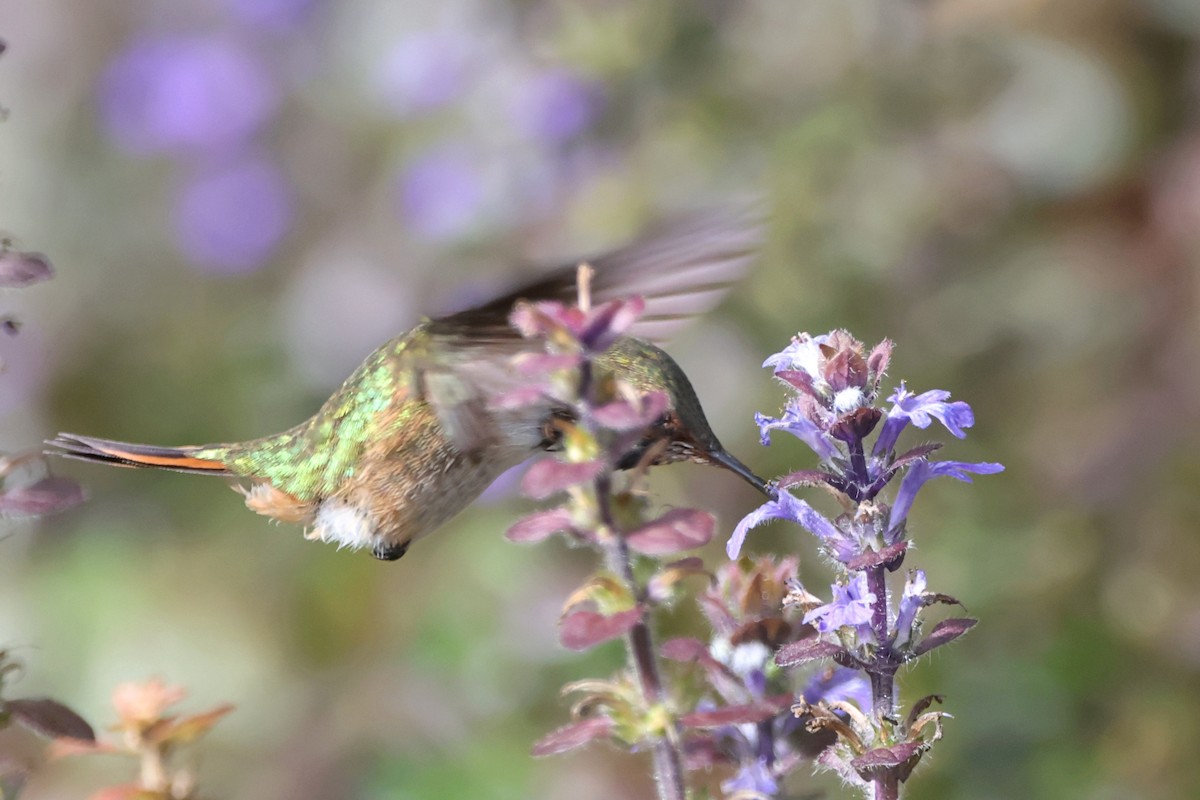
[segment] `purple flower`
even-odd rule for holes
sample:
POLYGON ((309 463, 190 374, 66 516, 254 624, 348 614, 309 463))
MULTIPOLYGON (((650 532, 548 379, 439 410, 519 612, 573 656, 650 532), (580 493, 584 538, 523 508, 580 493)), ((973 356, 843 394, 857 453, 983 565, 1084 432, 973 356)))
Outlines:
MULTIPOLYGON (((870 402, 874 392, 874 383, 877 378, 863 354, 863 345, 844 330, 836 330, 827 334, 815 336, 804 333, 797 334, 786 348, 763 361, 763 367, 773 366, 775 375, 815 401, 828 412, 839 415, 854 411, 870 402)), ((885 358, 877 363, 887 363, 885 358)))
POLYGON ((760 757, 743 764, 738 773, 732 778, 721 783, 721 791, 727 795, 731 795, 737 792, 752 792, 772 798, 778 792, 779 788, 765 759, 760 757))
POLYGON ((399 203, 402 220, 418 235, 434 240, 455 238, 470 229, 478 217, 485 199, 485 187, 480 171, 471 158, 459 147, 447 146, 426 153, 410 163, 401 176, 399 186, 399 203))
POLYGON ((810 704, 815 704, 821 700, 828 703, 849 701, 861 709, 868 710, 872 708, 871 688, 868 680, 862 672, 853 668, 840 667, 831 669, 825 669, 814 674, 802 693, 803 699, 810 704))
POLYGON ((316 0, 224 0, 229 12, 243 23, 251 27, 272 33, 286 33, 298 27, 312 12, 316 0))
POLYGON ((917 569, 911 571, 907 577, 902 596, 899 603, 895 625, 896 632, 895 643, 897 647, 904 647, 911 639, 917 613, 924 605, 924 595, 927 585, 926 577, 923 570, 917 569))
POLYGON ((923 429, 929 427, 934 419, 938 420, 956 437, 961 439, 966 437, 964 429, 974 425, 973 412, 967 403, 960 401, 946 402, 951 394, 943 390, 931 390, 915 396, 907 390, 902 381, 900 386, 888 399, 894 406, 888 413, 887 419, 873 449, 873 455, 879 456, 892 450, 899 435, 910 422, 917 427, 923 429))
POLYGON ((911 466, 902 481, 890 514, 888 526, 889 531, 893 531, 904 523, 916 495, 925 482, 933 478, 947 476, 969 483, 973 481, 967 473, 982 474, 995 474, 1004 470, 1004 466, 998 463, 984 462, 976 463, 949 461, 930 462, 926 461, 918 461, 911 466))
POLYGON ((875 594, 869 591, 866 574, 858 571, 851 579, 849 584, 845 586, 835 584, 831 586, 834 598, 831 603, 821 606, 807 613, 802 620, 807 624, 814 624, 818 631, 824 633, 833 632, 844 627, 852 627, 858 629, 861 635, 870 635, 870 623, 872 612, 872 605, 876 600, 875 594))
POLYGON ((128 152, 142 154, 216 148, 242 142, 258 130, 272 117, 279 100, 277 88, 268 70, 256 54, 233 41, 216 35, 146 37, 136 40, 112 61, 102 78, 99 91, 100 113, 109 135, 128 152))
POLYGON ((727 553, 730 559, 737 559, 749 530, 772 519, 786 519, 797 523, 816 536, 833 549, 839 559, 848 559, 857 553, 857 548, 838 530, 834 524, 804 501, 796 498, 788 491, 780 491, 776 498, 765 503, 744 517, 737 525, 727 545, 727 553))
POLYGON ((403 117, 429 112, 451 102, 460 96, 466 88, 472 65, 470 44, 465 40, 449 33, 426 31, 409 35, 397 42, 385 59, 378 77, 378 86, 385 103, 398 115, 403 117))
POLYGON ((585 79, 574 73, 562 70, 543 72, 529 80, 518 94, 512 109, 513 120, 516 126, 530 137, 549 144, 556 144, 570 140, 585 130, 599 114, 604 102, 602 87, 599 83, 585 79))
POLYGON ((770 445, 770 430, 781 429, 797 437, 816 453, 822 461, 831 461, 840 454, 833 441, 824 430, 805 416, 794 399, 788 403, 781 418, 770 417, 756 413, 755 420, 760 429, 760 438, 763 446, 770 445))
POLYGON ((289 229, 294 215, 293 202, 289 185, 280 170, 266 158, 248 156, 231 164, 197 174, 180 188, 175 200, 174 223, 177 242, 181 251, 196 264, 212 272, 230 274, 246 272, 261 266, 268 260, 289 229))
MULTIPOLYGON (((519 304, 510 317, 511 324, 526 337, 543 336, 558 346, 574 342, 586 352, 599 353, 606 350, 638 320, 644 308, 644 300, 635 296, 627 300, 613 300, 585 311, 576 306, 568 305, 555 301, 545 301, 533 304, 519 304)), ((657 398, 649 402, 658 403, 662 400, 657 398)))

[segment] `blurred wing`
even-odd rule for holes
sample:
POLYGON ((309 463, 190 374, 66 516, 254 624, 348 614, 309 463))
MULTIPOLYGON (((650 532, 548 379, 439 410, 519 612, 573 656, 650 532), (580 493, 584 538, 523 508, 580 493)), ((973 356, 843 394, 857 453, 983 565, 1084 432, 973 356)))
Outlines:
POLYGON ((489 397, 517 388, 522 382, 509 366, 508 359, 523 350, 540 350, 540 345, 523 339, 509 324, 509 317, 517 301, 555 300, 571 304, 577 299, 576 278, 578 264, 586 262, 594 268, 591 291, 593 304, 636 295, 645 299, 645 311, 629 334, 658 343, 671 336, 690 320, 712 308, 745 273, 764 240, 762 217, 749 211, 725 209, 694 213, 657 225, 630 244, 605 254, 582 258, 549 271, 537 280, 477 307, 427 321, 430 352, 420 368, 425 397, 460 450, 470 452, 495 439, 488 414, 480 412, 489 397))
POLYGON ((516 302, 554 300, 570 303, 576 299, 576 272, 581 262, 593 266, 592 299, 595 304, 639 294, 646 302, 645 312, 629 335, 659 343, 673 335, 691 319, 712 309, 744 274, 761 246, 764 232, 761 216, 751 211, 723 209, 688 214, 656 225, 630 244, 610 252, 576 260, 549 271, 536 280, 477 307, 429 321, 429 330, 433 335, 450 341, 462 339, 464 345, 502 342, 521 338, 507 321, 516 302))

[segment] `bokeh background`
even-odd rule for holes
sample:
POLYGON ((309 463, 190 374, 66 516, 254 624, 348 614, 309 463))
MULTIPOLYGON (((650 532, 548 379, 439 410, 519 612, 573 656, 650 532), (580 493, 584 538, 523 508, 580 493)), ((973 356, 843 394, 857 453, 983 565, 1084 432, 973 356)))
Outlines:
MULTIPOLYGON (((478 299, 542 261, 617 243, 663 212, 753 194, 772 208, 769 244, 748 280, 674 344, 726 445, 767 476, 810 465, 799 444, 758 445, 753 412, 775 413, 783 398, 759 363, 797 331, 848 327, 869 343, 888 335, 899 343, 892 373, 915 389, 946 388, 975 407, 978 426, 945 457, 1005 462, 1005 474, 927 487, 910 523, 932 586, 959 597, 982 622, 975 632, 904 676, 902 696, 947 695, 948 736, 911 782, 911 798, 1178 798, 1200 796, 1200 458, 1200 282, 1200 6, 1192 0, 874 0, 804 1, 454 0, 425 4, 362 0, 0 0, 0 101, 11 113, 0 127, 0 228, 57 265, 56 280, 0 300, 25 323, 19 337, 0 336, 0 443, 14 452, 62 429, 163 444, 225 440, 271 433, 307 417, 373 347, 426 314, 478 299)), ((505 542, 502 530, 527 504, 501 488, 395 565, 313 544, 248 512, 220 480, 62 464, 58 470, 87 484, 89 503, 36 525, 8 522, 0 547, 0 641, 27 665, 16 694, 52 693, 102 724, 115 683, 158 675, 190 687, 189 709, 238 704, 201 749, 200 778, 212 798, 648 798, 643 765, 605 747, 534 763, 528 745, 567 717, 556 690, 566 681, 611 672, 622 660, 615 645, 581 657, 556 645, 559 603, 591 566, 591 556, 557 541, 526 549, 505 542)), ((758 501, 729 475, 681 465, 654 478, 666 502, 704 501, 730 527, 758 501)), ((50 764, 26 787, 29 800, 72 798, 129 775, 127 765, 96 758, 50 764)), ((801 552, 810 586, 829 581, 809 542, 781 526, 755 533, 753 547, 801 552)), ((800 779, 796 790, 837 788, 826 778, 800 779)))

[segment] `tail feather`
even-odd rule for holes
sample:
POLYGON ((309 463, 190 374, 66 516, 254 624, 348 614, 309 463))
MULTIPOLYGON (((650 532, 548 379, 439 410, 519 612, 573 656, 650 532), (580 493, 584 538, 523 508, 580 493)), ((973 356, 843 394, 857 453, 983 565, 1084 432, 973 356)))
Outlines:
POLYGON ((129 443, 65 433, 61 433, 45 443, 53 448, 46 453, 81 460, 126 467, 156 468, 189 473, 217 475, 227 475, 231 474, 222 460, 198 457, 197 453, 206 449, 198 447, 164 447, 129 443))

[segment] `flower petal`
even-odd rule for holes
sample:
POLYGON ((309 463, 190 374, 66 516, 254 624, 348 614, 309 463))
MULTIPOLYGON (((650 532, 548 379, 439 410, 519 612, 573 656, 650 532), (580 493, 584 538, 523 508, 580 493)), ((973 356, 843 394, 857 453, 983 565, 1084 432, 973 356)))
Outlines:
POLYGON ((937 477, 952 477, 968 483, 973 482, 967 473, 982 474, 994 474, 1005 470, 1002 464, 991 462, 977 462, 941 461, 937 462, 919 461, 911 466, 901 482, 895 501, 892 506, 888 526, 888 530, 894 530, 905 521, 916 494, 927 481, 937 477))

